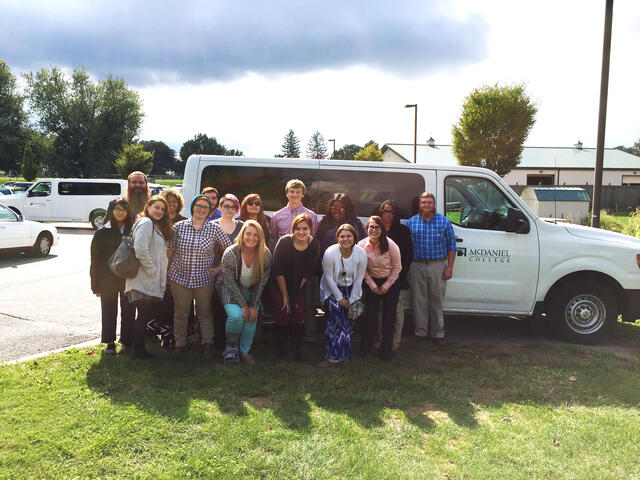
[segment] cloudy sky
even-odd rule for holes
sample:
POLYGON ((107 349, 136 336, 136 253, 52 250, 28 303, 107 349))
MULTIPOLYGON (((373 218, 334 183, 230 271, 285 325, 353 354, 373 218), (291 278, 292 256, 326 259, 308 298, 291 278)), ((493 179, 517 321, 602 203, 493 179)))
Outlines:
MULTIPOLYGON (((413 143, 413 112, 403 105, 418 103, 418 142, 433 136, 439 144, 451 143, 451 126, 457 121, 466 95, 484 84, 523 82, 540 110, 527 144, 533 146, 570 146, 579 139, 587 146, 595 148, 596 140, 605 0, 394 0, 306 0, 191 0, 151 2, 128 0, 69 1, 0 0, 0 56, 16 74, 56 65, 68 69, 84 66, 96 80, 110 74, 123 77, 141 95, 145 117, 140 139, 162 140, 178 151, 183 142, 199 132, 214 136, 228 148, 237 148, 252 156, 271 156, 279 151, 285 133, 293 128, 304 148, 310 135, 318 129, 326 139, 335 138, 338 146, 375 139, 379 143, 413 143)), ((640 1, 615 0, 606 146, 630 145, 640 137, 640 61, 640 1)))

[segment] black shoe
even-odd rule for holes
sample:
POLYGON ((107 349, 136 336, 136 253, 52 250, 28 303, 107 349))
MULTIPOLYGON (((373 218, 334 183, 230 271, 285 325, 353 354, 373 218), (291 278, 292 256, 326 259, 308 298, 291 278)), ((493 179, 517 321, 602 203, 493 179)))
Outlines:
POLYGON ((451 344, 451 342, 447 339, 444 337, 440 337, 442 338, 432 338, 433 343, 438 346, 443 347, 452 345, 451 344))
POLYGON ((116 347, 114 343, 109 343, 106 348, 104 353, 110 355, 114 355, 116 352, 116 347))
POLYGON ((392 353, 391 351, 383 350, 381 349, 378 354, 378 356, 381 360, 390 362, 392 359, 392 353))

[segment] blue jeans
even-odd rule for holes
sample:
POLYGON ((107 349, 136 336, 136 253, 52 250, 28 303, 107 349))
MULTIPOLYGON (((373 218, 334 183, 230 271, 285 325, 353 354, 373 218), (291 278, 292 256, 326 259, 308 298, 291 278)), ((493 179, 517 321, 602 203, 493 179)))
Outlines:
MULTIPOLYGON (((224 308, 227 315, 226 330, 229 333, 240 334, 239 344, 240 352, 245 354, 249 353, 255 334, 257 325, 257 321, 252 323, 247 320, 243 320, 242 315, 242 308, 236 304, 225 304, 224 308)), ((250 292, 246 291, 243 293, 248 302, 250 299, 250 292)))

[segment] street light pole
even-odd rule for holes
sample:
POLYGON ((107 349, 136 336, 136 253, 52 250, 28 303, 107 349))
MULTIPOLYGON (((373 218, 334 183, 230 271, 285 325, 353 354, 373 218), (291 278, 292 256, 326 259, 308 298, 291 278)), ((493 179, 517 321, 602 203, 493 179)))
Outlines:
POLYGON ((592 211, 592 227, 596 228, 600 228, 600 202, 602 182, 605 132, 609 74, 612 22, 613 4, 613 0, 606 0, 605 19, 603 48, 599 113, 594 180, 592 211))
POLYGON ((414 125, 414 164, 418 163, 417 162, 417 119, 418 105, 416 104, 408 104, 404 106, 406 107, 404 108, 414 108, 415 110, 414 125))
POLYGON ((328 142, 332 142, 333 144, 333 152, 332 157, 334 153, 335 155, 335 139, 329 139, 328 142))

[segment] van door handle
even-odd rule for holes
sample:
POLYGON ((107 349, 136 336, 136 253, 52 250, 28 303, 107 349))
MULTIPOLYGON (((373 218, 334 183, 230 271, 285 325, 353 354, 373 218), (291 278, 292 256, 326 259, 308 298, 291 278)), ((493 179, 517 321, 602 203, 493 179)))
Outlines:
POLYGON ((462 243, 463 241, 463 239, 458 237, 455 237, 456 242, 458 243, 462 243))

